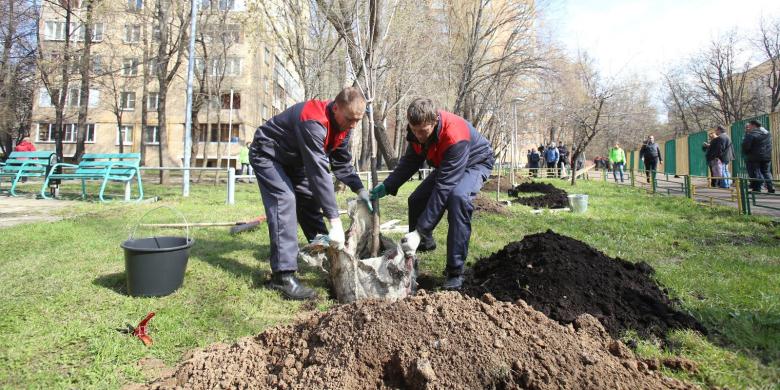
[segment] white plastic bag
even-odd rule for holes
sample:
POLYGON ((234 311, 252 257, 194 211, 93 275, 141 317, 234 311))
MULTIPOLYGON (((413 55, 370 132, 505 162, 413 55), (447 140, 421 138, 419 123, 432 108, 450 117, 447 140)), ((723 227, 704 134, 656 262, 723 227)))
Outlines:
POLYGON ((405 297, 413 292, 416 287, 415 258, 414 254, 416 247, 407 249, 406 254, 400 245, 385 237, 381 237, 382 253, 381 257, 369 258, 373 218, 366 205, 362 202, 354 200, 349 202, 348 214, 352 222, 346 234, 345 246, 340 250, 330 244, 327 236, 319 236, 300 250, 300 259, 313 266, 320 267, 328 273, 338 300, 342 303, 346 303, 361 299, 372 298, 389 299, 393 300, 405 297))

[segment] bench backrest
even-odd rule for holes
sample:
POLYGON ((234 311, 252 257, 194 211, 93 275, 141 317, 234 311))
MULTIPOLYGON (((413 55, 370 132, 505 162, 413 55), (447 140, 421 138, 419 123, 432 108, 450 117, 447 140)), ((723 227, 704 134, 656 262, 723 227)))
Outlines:
POLYGON ((137 171, 129 167, 139 168, 140 164, 140 153, 116 153, 110 154, 88 153, 83 155, 76 171, 77 174, 88 174, 101 175, 105 173, 107 168, 111 166, 110 175, 113 177, 121 176, 130 177, 137 171), (120 163, 123 165, 118 167, 113 167, 114 163, 120 163))
POLYGON ((5 161, 5 165, 0 169, 4 174, 15 173, 21 170, 27 173, 31 173, 46 172, 50 165, 55 162, 53 157, 57 155, 52 151, 15 152, 17 151, 9 153, 9 158, 5 161), (35 164, 30 164, 31 160, 35 162, 35 164))

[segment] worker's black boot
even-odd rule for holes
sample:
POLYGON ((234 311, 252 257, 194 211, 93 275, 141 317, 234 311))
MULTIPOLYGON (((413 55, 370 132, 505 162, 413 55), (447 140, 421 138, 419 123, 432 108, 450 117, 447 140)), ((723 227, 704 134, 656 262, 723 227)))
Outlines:
POLYGON ((420 239, 421 238, 419 246, 417 248, 416 252, 426 252, 435 250, 437 246, 435 241, 432 236, 425 236, 421 235, 420 239))
POLYGON ((285 298, 293 300, 305 300, 314 298, 316 296, 316 292, 312 289, 303 285, 292 270, 273 273, 271 280, 268 284, 269 288, 279 291, 285 298))
POLYGON ((448 272, 446 275, 445 280, 442 286, 443 290, 461 290, 463 282, 463 277, 462 272, 448 272))

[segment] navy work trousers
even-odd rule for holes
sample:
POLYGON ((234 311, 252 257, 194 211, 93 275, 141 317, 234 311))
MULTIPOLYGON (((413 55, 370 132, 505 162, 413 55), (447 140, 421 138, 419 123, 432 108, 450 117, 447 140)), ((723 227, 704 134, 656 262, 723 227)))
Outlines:
POLYGON ((250 162, 257 178, 266 214, 270 238, 270 263, 273 272, 288 271, 297 271, 298 246, 297 225, 300 224, 306 238, 311 241, 317 234, 327 234, 327 229, 324 222, 319 202, 313 197, 302 166, 295 167, 285 166, 265 155, 250 155, 250 162))
MULTIPOLYGON (((447 241, 447 274, 461 274, 467 257, 471 230, 471 219, 474 208, 472 202, 483 185, 484 179, 489 173, 489 169, 482 167, 467 168, 461 180, 452 190, 447 201, 446 210, 447 210, 449 227, 447 241)), ((434 171, 422 182, 408 198, 409 218, 409 230, 416 230, 417 220, 426 208, 438 176, 438 171, 434 171)), ((437 226, 444 213, 435 217, 437 226)), ((423 236, 421 240, 430 240, 433 238, 423 236)))
POLYGON ((746 161, 746 166, 750 179, 750 187, 752 191, 760 192, 762 187, 765 185, 768 191, 774 191, 771 172, 771 161, 746 161))

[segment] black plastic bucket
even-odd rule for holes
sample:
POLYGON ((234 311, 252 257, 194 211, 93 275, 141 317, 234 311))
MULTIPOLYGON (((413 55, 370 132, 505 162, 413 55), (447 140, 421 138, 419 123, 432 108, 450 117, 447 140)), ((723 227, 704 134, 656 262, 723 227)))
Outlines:
POLYGON ((189 256, 190 249, 194 243, 194 239, 190 238, 188 222, 182 213, 171 207, 163 205, 147 211, 137 222, 128 239, 121 244, 125 254, 125 263, 127 290, 129 295, 136 297, 166 296, 177 290, 182 284, 189 256), (183 219, 187 237, 165 236, 142 238, 135 238, 136 230, 147 215, 162 208, 168 209, 183 219))
POLYGON ((129 239, 121 244, 125 254, 125 264, 127 287, 128 294, 137 297, 166 296, 174 292, 182 285, 190 251, 195 239, 183 237, 152 237, 139 239, 129 239))

